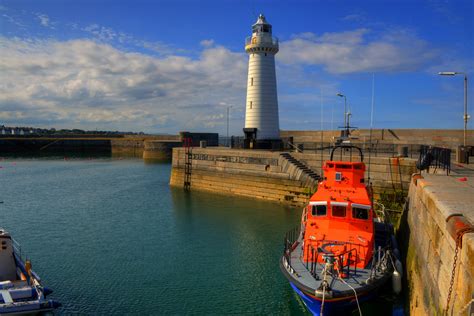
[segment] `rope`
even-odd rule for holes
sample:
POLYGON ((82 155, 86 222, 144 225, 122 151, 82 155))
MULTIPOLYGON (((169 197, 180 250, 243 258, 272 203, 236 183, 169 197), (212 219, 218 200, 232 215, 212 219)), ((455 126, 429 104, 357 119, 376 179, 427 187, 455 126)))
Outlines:
POLYGON ((468 302, 467 303, 460 311, 459 313, 460 315, 464 313, 466 311, 470 304, 474 303, 474 298, 472 299, 468 302))
POLYGON ((323 289, 323 293, 322 302, 320 310, 320 315, 323 316, 324 305, 325 299, 325 297, 326 283, 324 279, 323 283, 324 281, 323 289))
POLYGON ((351 289, 352 289, 355 295, 356 300, 359 313, 360 316, 362 316, 362 314, 359 303, 357 293, 355 289, 345 281, 339 276, 339 280, 340 280, 345 284, 351 289))

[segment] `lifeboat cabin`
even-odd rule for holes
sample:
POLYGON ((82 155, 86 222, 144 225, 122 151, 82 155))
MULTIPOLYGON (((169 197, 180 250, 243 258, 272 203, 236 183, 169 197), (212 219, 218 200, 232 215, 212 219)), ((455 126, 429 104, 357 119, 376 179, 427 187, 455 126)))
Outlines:
POLYGON ((324 179, 319 185, 317 192, 312 196, 308 205, 303 213, 303 225, 305 229, 303 245, 304 252, 302 261, 324 263, 323 253, 331 253, 347 262, 340 262, 341 267, 350 265, 364 268, 370 263, 374 246, 374 235, 373 214, 370 200, 364 181, 365 164, 360 162, 328 161, 323 165, 324 179))

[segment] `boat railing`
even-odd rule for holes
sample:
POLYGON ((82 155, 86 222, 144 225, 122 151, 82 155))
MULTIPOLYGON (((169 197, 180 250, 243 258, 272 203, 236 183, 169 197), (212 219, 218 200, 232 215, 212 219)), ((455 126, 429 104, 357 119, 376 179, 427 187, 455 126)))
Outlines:
POLYGON ((361 148, 360 147, 348 144, 340 144, 333 147, 332 148, 330 154, 330 160, 333 161, 335 151, 338 149, 340 149, 340 160, 342 160, 343 150, 348 151, 349 151, 350 155, 350 160, 352 163, 352 150, 355 149, 359 152, 360 160, 362 163, 364 160, 364 155, 361 148))
POLYGON ((14 238, 11 238, 12 242, 13 252, 18 256, 20 260, 23 260, 23 255, 22 251, 21 246, 14 238))
POLYGON ((297 242, 301 231, 301 225, 298 225, 289 231, 285 234, 284 243, 284 255, 289 265, 291 265, 291 254, 298 244, 297 242))
MULTIPOLYGON (((323 251, 320 247, 315 247, 311 244, 307 246, 306 252, 308 259, 306 262, 306 268, 315 279, 319 279, 318 270, 318 263, 319 257, 324 258, 324 256, 333 257, 337 263, 337 267, 339 274, 344 273, 345 268, 347 271, 347 275, 349 275, 353 267, 353 273, 356 274, 357 272, 357 263, 359 259, 359 252, 356 246, 361 246, 357 244, 347 243, 342 244, 338 243, 338 245, 347 245, 351 248, 339 254, 328 253, 323 251)), ((337 244, 337 241, 332 243, 337 244)), ((323 269, 321 266, 321 271, 323 269)))

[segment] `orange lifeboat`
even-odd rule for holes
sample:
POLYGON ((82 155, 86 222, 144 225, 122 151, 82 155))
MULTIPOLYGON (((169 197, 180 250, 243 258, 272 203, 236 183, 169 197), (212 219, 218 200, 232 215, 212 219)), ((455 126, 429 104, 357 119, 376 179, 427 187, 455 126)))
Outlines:
POLYGON ((339 145, 332 150, 330 160, 325 162, 323 169, 324 175, 309 203, 303 210, 300 226, 296 229, 297 233, 288 234, 285 238, 285 250, 280 262, 280 267, 290 284, 311 312, 316 315, 336 313, 359 306, 359 302, 369 299, 391 276, 396 269, 394 262, 400 260, 393 254, 398 254, 392 226, 374 213, 372 200, 365 179, 365 166, 361 149, 350 145, 339 145), (335 149, 350 150, 357 149, 360 154, 360 161, 333 161, 335 149))

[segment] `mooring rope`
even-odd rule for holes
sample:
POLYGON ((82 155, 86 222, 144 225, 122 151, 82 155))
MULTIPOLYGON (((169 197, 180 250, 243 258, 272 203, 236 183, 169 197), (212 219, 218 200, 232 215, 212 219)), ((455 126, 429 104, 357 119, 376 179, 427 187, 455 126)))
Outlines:
POLYGON ((355 289, 345 281, 339 276, 339 280, 340 280, 345 284, 351 289, 352 289, 355 295, 356 300, 359 313, 360 316, 362 316, 362 314, 359 303, 357 293, 355 289))
POLYGON ((325 298, 326 282, 327 281, 323 280, 323 291, 322 302, 320 310, 320 316, 323 316, 324 306, 325 298))
POLYGON ((470 304, 474 303, 474 298, 472 299, 468 302, 467 303, 464 307, 460 310, 459 315, 461 315, 466 311, 470 304))

